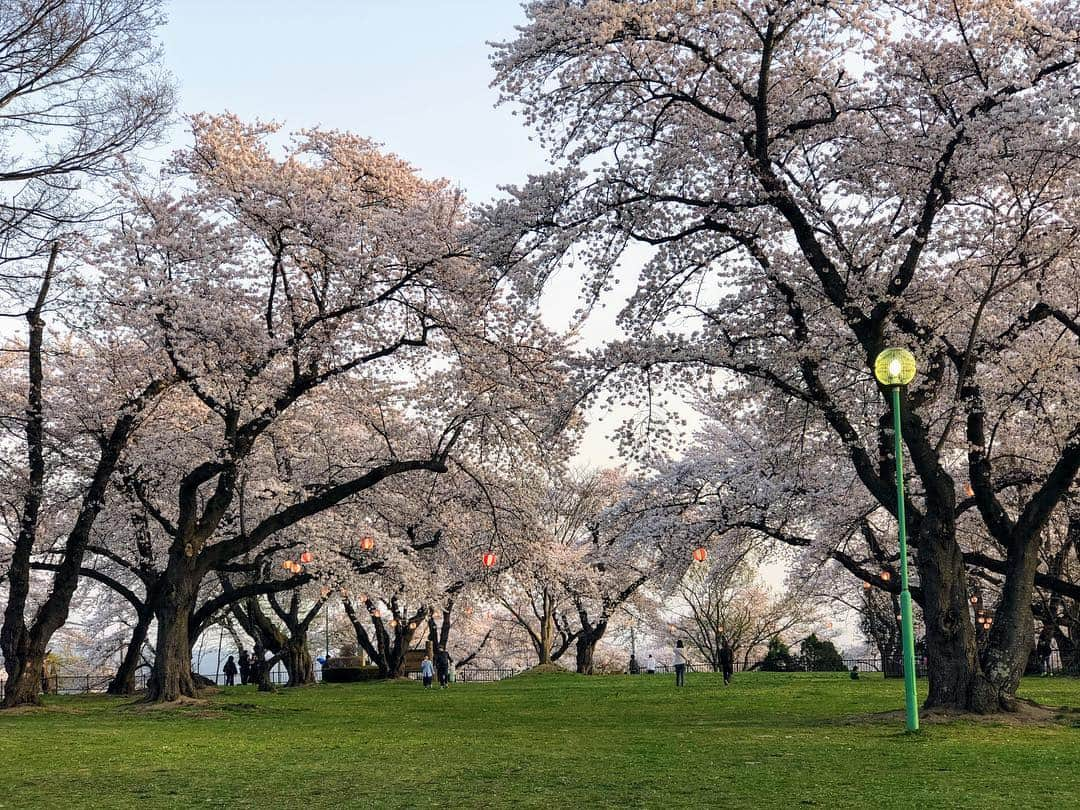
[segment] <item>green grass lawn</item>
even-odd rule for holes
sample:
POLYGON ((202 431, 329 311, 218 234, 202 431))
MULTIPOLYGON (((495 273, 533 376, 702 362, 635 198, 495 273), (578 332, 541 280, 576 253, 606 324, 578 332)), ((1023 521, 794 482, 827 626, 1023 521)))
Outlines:
MULTIPOLYGON (((94 697, 52 698, 44 710, 0 715, 0 807, 64 808, 205 806, 242 808, 345 807, 794 807, 1080 807, 1080 728, 1066 725, 1024 726, 963 722, 929 725, 917 737, 903 734, 902 721, 882 722, 865 716, 902 706, 902 682, 869 677, 853 683, 844 675, 739 675, 729 689, 716 676, 692 675, 685 690, 675 691, 672 676, 632 677, 525 676, 495 684, 469 684, 432 692, 410 683, 330 685, 259 695, 249 687, 232 688, 203 706, 151 712, 123 700, 94 697)), ((1024 683, 1023 694, 1046 704, 1080 706, 1080 680, 1034 679, 1024 683)))

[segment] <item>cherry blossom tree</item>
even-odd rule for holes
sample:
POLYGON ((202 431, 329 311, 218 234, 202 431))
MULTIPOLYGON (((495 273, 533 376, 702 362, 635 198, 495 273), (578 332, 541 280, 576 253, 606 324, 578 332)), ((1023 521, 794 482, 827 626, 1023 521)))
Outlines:
MULTIPOLYGON (((22 397, 4 405, 4 423, 19 428, 22 457, 11 491, 19 493, 7 514, 11 554, 5 556, 7 599, 0 640, 9 679, 4 706, 36 702, 42 658, 52 634, 66 619, 89 533, 98 513, 112 468, 135 427, 138 413, 154 397, 157 382, 114 403, 113 419, 87 415, 89 427, 82 436, 100 441, 95 465, 90 468, 92 448, 80 447, 64 476, 55 465, 65 429, 58 428, 63 408, 84 403, 61 396, 54 402, 46 364, 46 317, 52 310, 78 304, 79 276, 65 267, 60 243, 74 243, 80 229, 108 214, 108 204, 80 191, 95 179, 115 174, 128 151, 157 137, 172 107, 172 86, 159 74, 153 34, 162 20, 158 0, 45 1, 6 3, 0 8, 0 185, 5 191, 0 216, 0 317, 26 317, 28 332, 21 344, 5 344, 3 352, 26 355, 27 365, 16 385, 22 397), (67 493, 84 504, 78 514, 53 515, 58 521, 72 520, 64 542, 59 525, 41 525, 55 506, 45 494, 56 480, 82 480, 83 490, 67 493), (65 558, 52 570, 52 578, 31 575, 31 557, 45 547, 59 552, 66 546, 65 558), (35 602, 32 591, 46 594, 35 602)), ((78 445, 80 433, 66 435, 78 445)), ((96 352, 90 343, 79 351, 96 352)))
POLYGON ((422 180, 407 164, 353 135, 309 130, 296 136, 276 159, 267 143, 276 126, 244 124, 230 116, 192 118, 194 145, 178 153, 170 167, 177 182, 157 191, 134 185, 128 191, 133 210, 91 258, 103 276, 103 324, 147 346, 147 360, 182 383, 131 454, 131 487, 169 542, 154 609, 157 625, 156 658, 148 689, 150 701, 195 694, 189 670, 192 616, 205 575, 255 552, 275 535, 405 472, 443 473, 454 451, 541 427, 546 388, 559 378, 553 362, 558 346, 511 293, 508 276, 484 270, 463 238, 464 202, 446 183, 422 180), (283 460, 279 449, 337 426, 333 441, 283 460), (278 480, 263 497, 237 498, 248 471, 256 481, 278 480))
POLYGON ((909 523, 926 626, 930 681, 927 705, 987 712, 1010 708, 1033 641, 1031 604, 1043 532, 1075 482, 1080 463, 1080 425, 1069 402, 1080 348, 1076 285, 1077 69, 1080 17, 1075 4, 1061 0, 867 4, 802 0, 700 3, 591 0, 538 0, 517 39, 496 47, 497 83, 535 126, 561 166, 489 208, 490 232, 503 240, 502 261, 533 261, 538 284, 572 257, 585 264, 587 303, 614 285, 618 262, 632 244, 652 251, 620 320, 628 340, 613 342, 582 368, 581 398, 633 396, 679 382, 699 392, 705 379, 725 390, 725 412, 755 422, 801 413, 806 434, 882 514, 895 512, 888 396, 868 372, 880 350, 895 343, 911 347, 923 372, 903 395, 903 431, 910 461, 909 523), (993 539, 1002 556, 983 555, 981 562, 1002 577, 1001 595, 985 652, 980 656, 969 606, 962 523, 993 539))

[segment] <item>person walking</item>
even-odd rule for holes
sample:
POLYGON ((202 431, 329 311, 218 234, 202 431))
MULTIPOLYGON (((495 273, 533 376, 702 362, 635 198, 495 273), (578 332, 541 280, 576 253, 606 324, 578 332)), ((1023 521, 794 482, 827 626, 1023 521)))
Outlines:
POLYGON ((676 643, 673 653, 673 658, 672 662, 674 666, 676 677, 676 686, 679 687, 685 686, 685 675, 688 662, 684 648, 683 642, 680 638, 676 643))
POLYGON ((433 674, 433 667, 432 662, 426 654, 421 664, 421 673, 422 675, 424 688, 428 689, 432 688, 433 674))
POLYGON ((235 678, 238 671, 237 665, 232 655, 229 655, 224 665, 223 670, 225 677, 225 686, 235 686, 235 678))
POLYGON ((1041 634, 1037 642, 1036 649, 1036 654, 1040 676, 1046 676, 1052 674, 1050 661, 1052 653, 1052 648, 1050 639, 1047 635, 1041 634))
POLYGON ((734 660, 733 651, 727 639, 723 638, 719 656, 725 686, 729 685, 733 676, 734 660))
POLYGON ((441 688, 448 688, 449 680, 450 656, 445 648, 441 648, 436 652, 435 666, 438 676, 438 680, 441 688))
POLYGON ((646 673, 650 675, 656 674, 657 668, 656 662, 652 654, 647 655, 646 668, 646 673))
POLYGON ((250 683, 251 665, 250 655, 246 649, 241 648, 239 654, 239 672, 241 683, 243 685, 250 683))

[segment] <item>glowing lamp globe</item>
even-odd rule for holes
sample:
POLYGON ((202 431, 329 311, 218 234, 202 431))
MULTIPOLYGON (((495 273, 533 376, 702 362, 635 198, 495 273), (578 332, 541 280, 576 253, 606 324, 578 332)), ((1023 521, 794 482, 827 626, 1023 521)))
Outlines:
POLYGON ((414 620, 414 622, 410 622, 408 626, 410 630, 415 630, 417 626, 417 624, 414 620))
POLYGON ((880 577, 883 581, 888 582, 891 578, 891 574, 888 570, 883 570, 880 575, 880 577))
POLYGON ((496 564, 497 560, 497 555, 492 552, 488 552, 482 555, 482 563, 484 567, 491 568, 496 564))
POLYGON ((300 559, 301 563, 307 564, 312 562, 313 556, 310 551, 305 551, 301 554, 300 559))
POLYGON ((705 561, 708 555, 707 549, 700 547, 693 550, 692 557, 695 562, 701 562, 705 561))
POLYGON ((375 543, 374 539, 370 536, 366 536, 361 539, 359 544, 361 549, 364 551, 369 551, 373 550, 375 543))
POLYGON ((978 595, 974 595, 970 597, 970 603, 974 605, 978 603, 978 595))
POLYGON ((875 376, 879 383, 886 386, 906 385, 910 383, 916 374, 916 365, 914 356, 908 350, 901 348, 887 348, 876 357, 874 369, 875 376))

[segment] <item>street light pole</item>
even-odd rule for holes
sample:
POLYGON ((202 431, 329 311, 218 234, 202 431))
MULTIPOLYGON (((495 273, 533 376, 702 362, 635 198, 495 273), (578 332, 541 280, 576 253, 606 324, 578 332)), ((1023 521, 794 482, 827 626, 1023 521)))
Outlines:
POLYGON ((909 732, 916 732, 919 728, 919 722, 917 701, 913 619, 909 582, 904 484, 900 388, 911 382, 915 374, 915 359, 908 350, 891 348, 878 355, 875 364, 875 376, 881 384, 891 388, 894 432, 894 451, 896 470, 898 536, 901 574, 901 611, 902 643, 905 689, 906 727, 909 732))

